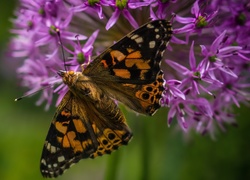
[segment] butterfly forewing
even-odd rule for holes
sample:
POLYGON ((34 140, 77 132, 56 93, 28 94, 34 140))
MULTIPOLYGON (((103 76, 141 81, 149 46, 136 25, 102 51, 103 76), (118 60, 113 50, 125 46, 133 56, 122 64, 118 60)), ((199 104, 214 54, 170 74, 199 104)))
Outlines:
POLYGON ((92 63, 82 72, 90 77, 112 97, 137 112, 149 115, 152 115, 160 106, 160 101, 164 87, 163 73, 160 70, 160 63, 167 44, 171 38, 172 32, 171 24, 165 20, 155 20, 144 25, 140 28, 132 32, 116 43, 105 51, 92 62, 92 63))
POLYGON ((69 91, 65 95, 57 109, 56 113, 51 124, 44 146, 41 161, 40 169, 44 177, 56 177, 83 158, 93 158, 104 154, 108 154, 115 150, 120 146, 128 143, 132 136, 132 133, 126 123, 125 117, 117 106, 114 99, 118 100, 130 108, 139 113, 151 115, 160 107, 160 101, 164 88, 164 84, 163 73, 160 69, 160 63, 167 44, 170 39, 172 32, 171 26, 169 22, 164 20, 157 20, 148 23, 127 35, 122 39, 109 48, 92 61, 82 72, 66 71, 59 71, 58 73, 62 78, 63 82, 69 87, 69 91))
POLYGON ((172 32, 171 24, 165 20, 157 20, 148 23, 144 25, 138 29, 130 33, 123 38, 105 51, 99 56, 85 69, 83 73, 89 76, 94 76, 98 80, 97 74, 101 71, 108 71, 110 74, 104 74, 104 77, 102 75, 102 81, 106 79, 110 79, 110 77, 105 77, 105 76, 111 75, 117 79, 115 80, 122 83, 139 84, 148 84, 154 82, 160 70, 160 63, 167 44, 171 38, 172 32))

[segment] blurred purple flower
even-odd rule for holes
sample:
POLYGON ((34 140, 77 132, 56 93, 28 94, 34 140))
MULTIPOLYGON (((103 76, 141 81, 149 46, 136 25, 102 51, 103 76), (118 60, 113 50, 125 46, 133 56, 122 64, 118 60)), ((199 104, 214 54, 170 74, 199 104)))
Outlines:
POLYGON ((198 0, 196 1, 195 1, 193 6, 191 9, 191 14, 195 17, 182 17, 178 15, 175 16, 176 21, 183 24, 187 24, 186 25, 178 29, 174 29, 176 34, 181 33, 187 33, 187 35, 189 35, 194 32, 201 33, 202 29, 205 28, 213 26, 211 25, 212 21, 216 16, 218 12, 219 11, 214 11, 209 14, 204 13, 204 9, 200 9, 199 2, 198 0))
POLYGON ((194 42, 192 42, 190 50, 189 58, 190 70, 188 69, 184 66, 173 61, 167 60, 166 61, 168 64, 178 72, 183 75, 182 82, 179 88, 182 89, 190 86, 190 87, 192 90, 193 96, 196 96, 200 94, 200 90, 198 89, 202 89, 205 92, 211 95, 213 94, 207 90, 207 88, 202 85, 201 82, 205 82, 209 84, 213 84, 215 86, 220 87, 222 83, 221 83, 217 80, 210 77, 209 75, 209 71, 206 67, 203 59, 196 67, 196 61, 193 50, 194 44, 194 42))
POLYGON ((17 73, 21 80, 21 85, 29 89, 28 94, 44 88, 37 105, 46 102, 46 110, 52 102, 53 92, 59 94, 57 105, 67 90, 67 86, 63 85, 61 79, 55 73, 60 69, 70 69, 79 70, 91 60, 93 55, 97 55, 131 30, 152 19, 171 19, 174 31, 170 46, 166 47, 168 51, 162 62, 162 68, 164 72, 166 81, 165 90, 161 103, 169 109, 167 120, 169 126, 175 118, 185 133, 193 129, 202 134, 210 133, 213 137, 217 127, 224 131, 224 124, 236 124, 232 106, 240 107, 241 104, 248 104, 250 99, 249 87, 250 37, 250 8, 248 0, 238 1, 231 0, 213 1, 204 1, 200 0, 190 1, 138 0, 58 0, 20 0, 20 5, 15 12, 16 17, 12 19, 13 27, 11 31, 14 35, 10 44, 10 52, 12 57, 23 60, 23 64, 17 69, 17 73), (59 32, 66 59, 63 59, 58 36, 59 32))
POLYGON ((93 13, 97 13, 100 19, 104 18, 103 17, 103 14, 102 5, 106 4, 105 1, 106 0, 91 0, 87 1, 87 0, 83 2, 74 1, 70 1, 72 7, 71 8, 72 11, 76 13, 77 12, 87 12, 92 14, 93 13))

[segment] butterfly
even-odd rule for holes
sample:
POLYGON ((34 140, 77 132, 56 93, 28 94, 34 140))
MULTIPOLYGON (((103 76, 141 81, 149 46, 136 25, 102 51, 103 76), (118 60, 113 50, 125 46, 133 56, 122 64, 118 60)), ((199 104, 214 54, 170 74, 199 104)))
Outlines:
POLYGON ((172 33, 172 28, 170 22, 163 20, 154 20, 144 25, 128 34, 106 50, 97 57, 85 68, 81 72, 61 70, 57 72, 69 89, 58 106, 49 129, 44 145, 40 163, 40 168, 41 172, 44 177, 54 178, 62 174, 69 168, 80 160, 86 158, 94 158, 105 154, 109 154, 120 146, 128 144, 132 136, 132 132, 128 126, 125 118, 122 112, 117 105, 116 100, 122 103, 136 112, 147 115, 153 115, 160 106, 160 102, 164 88, 163 71, 159 68, 166 46, 170 40, 172 33))

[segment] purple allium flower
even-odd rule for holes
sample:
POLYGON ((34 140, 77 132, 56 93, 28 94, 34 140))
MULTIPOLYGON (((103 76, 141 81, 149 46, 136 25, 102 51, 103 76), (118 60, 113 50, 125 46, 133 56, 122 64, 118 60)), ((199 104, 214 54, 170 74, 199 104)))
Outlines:
POLYGON ((249 104, 250 96, 249 90, 250 86, 249 80, 250 70, 249 66, 250 58, 250 19, 249 2, 245 0, 241 1, 227 0, 204 1, 200 0, 190 1, 185 0, 181 1, 175 0, 170 1, 158 0, 110 0, 38 0, 32 1, 20 0, 20 5, 15 12, 15 16, 12 20, 14 27, 10 30, 14 35, 10 45, 12 57, 23 60, 23 64, 17 70, 18 75, 21 79, 21 85, 28 88, 28 94, 44 88, 37 105, 46 102, 46 109, 51 103, 55 92, 59 94, 58 104, 67 90, 67 86, 63 85, 61 80, 55 73, 60 69, 65 69, 81 70, 81 64, 86 65, 97 55, 132 30, 153 19, 168 19, 172 21, 174 32, 173 37, 162 62, 162 67, 166 81, 165 91, 161 101, 163 107, 169 108, 169 112, 166 118, 169 125, 176 120, 182 129, 187 132, 193 129, 202 134, 210 133, 213 137, 217 127, 225 131, 224 124, 236 124, 232 106, 240 107, 241 104, 249 104), (63 58, 58 34, 59 32, 66 59, 63 58))
POLYGON ((70 2, 72 7, 71 10, 74 12, 81 12, 85 11, 83 12, 93 13, 97 13, 100 19, 104 18, 103 17, 102 5, 106 4, 105 3, 105 1, 101 0, 94 0, 84 1, 80 2, 82 1, 76 1, 72 0, 68 2, 70 2))
POLYGON ((172 14, 172 10, 174 9, 170 8, 170 6, 171 4, 177 2, 176 0, 166 1, 167 0, 160 1, 162 0, 153 1, 155 0, 151 1, 150 17, 154 20, 157 19, 163 19, 167 18, 168 14, 169 16, 171 12, 172 14), (153 9, 155 9, 155 8, 157 9, 155 13, 153 9), (171 9, 171 11, 168 10, 171 9))
POLYGON ((114 8, 114 13, 113 11, 112 15, 106 25, 106 29, 108 30, 109 29, 116 23, 118 19, 121 14, 129 21, 134 28, 138 28, 139 27, 138 24, 134 18, 131 14, 129 10, 134 9, 139 9, 144 6, 149 6, 151 2, 152 1, 145 1, 145 2, 138 0, 110 0, 108 4, 107 2, 107 5, 110 6, 114 8))
POLYGON ((175 16, 176 21, 183 24, 187 24, 186 25, 180 28, 175 30, 175 33, 188 33, 189 36, 190 34, 196 32, 201 33, 201 30, 204 28, 211 27, 212 24, 211 23, 214 18, 217 15, 218 11, 214 11, 209 14, 205 13, 204 10, 206 9, 200 9, 199 2, 198 0, 196 1, 195 1, 192 8, 191 9, 191 14, 195 17, 182 17, 178 15, 175 16))

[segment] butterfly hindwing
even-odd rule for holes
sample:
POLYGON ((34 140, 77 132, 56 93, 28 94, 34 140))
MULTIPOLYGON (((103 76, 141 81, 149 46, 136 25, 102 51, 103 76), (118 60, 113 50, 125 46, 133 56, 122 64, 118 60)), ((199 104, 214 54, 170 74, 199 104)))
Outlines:
MULTIPOLYGON (((165 82, 163 78, 163 73, 161 70, 157 76, 155 81, 149 84, 138 85, 132 84, 122 84, 124 89, 127 89, 128 92, 130 92, 127 97, 127 100, 125 101, 126 105, 137 112, 144 114, 151 115, 153 115, 156 111, 156 110, 160 108, 160 100, 161 100, 164 89, 165 82)), ((116 98, 119 99, 119 98, 120 97, 116 98)))
POLYGON ((82 99, 80 100, 69 91, 65 96, 60 104, 52 122, 44 145, 41 161, 40 169, 44 177, 56 177, 83 158, 93 158, 105 154, 109 154, 120 146, 128 143, 128 142, 132 136, 132 134, 125 122, 125 118, 114 102, 110 98, 106 97, 106 101, 102 102, 103 106, 96 106, 90 101, 87 106, 82 99), (105 113, 106 107, 112 107, 114 111, 105 113))

